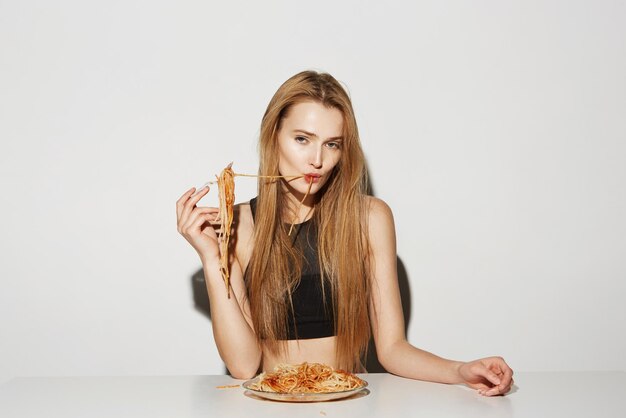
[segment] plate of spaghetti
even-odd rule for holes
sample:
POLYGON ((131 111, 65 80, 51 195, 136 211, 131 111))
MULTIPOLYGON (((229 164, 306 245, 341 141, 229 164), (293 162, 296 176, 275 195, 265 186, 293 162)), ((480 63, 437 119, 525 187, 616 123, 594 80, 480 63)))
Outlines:
POLYGON ((266 399, 287 402, 319 402, 345 398, 355 395, 367 387, 367 382, 353 374, 340 370, 336 370, 327 365, 316 363, 304 363, 297 365, 290 365, 282 364, 277 366, 273 372, 262 373, 253 379, 244 382, 242 386, 251 394, 266 399))

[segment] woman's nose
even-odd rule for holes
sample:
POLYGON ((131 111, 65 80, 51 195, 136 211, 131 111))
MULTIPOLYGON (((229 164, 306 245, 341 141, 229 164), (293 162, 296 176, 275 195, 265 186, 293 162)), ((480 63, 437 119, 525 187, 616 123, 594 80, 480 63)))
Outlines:
POLYGON ((322 167, 323 159, 323 151, 321 147, 318 147, 312 154, 310 157, 310 162, 313 167, 317 169, 321 168, 322 167))

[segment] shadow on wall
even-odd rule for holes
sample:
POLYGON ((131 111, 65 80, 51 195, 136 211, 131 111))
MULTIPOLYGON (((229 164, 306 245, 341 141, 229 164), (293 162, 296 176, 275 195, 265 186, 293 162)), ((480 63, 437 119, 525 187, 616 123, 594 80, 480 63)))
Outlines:
MULTIPOLYGON (((209 302, 203 270, 199 269, 191 278, 191 283, 195 309, 204 315, 210 320, 211 319, 209 302)), ((398 277, 405 327, 405 335, 407 331, 411 312, 411 298, 408 277, 406 270, 403 263, 400 258, 397 258, 397 265, 398 277)), ((366 368, 368 372, 373 373, 385 372, 385 370, 378 361, 375 347, 373 341, 370 340, 366 362, 366 368)), ((225 374, 229 374, 227 370, 225 368, 225 374)))
POLYGON ((210 307, 204 275, 203 269, 200 269, 194 273, 191 279, 192 290, 194 302, 194 306, 196 310, 206 316, 210 321, 211 317, 210 312, 210 307))
MULTIPOLYGON (((194 302, 194 306, 196 310, 206 316, 211 321, 210 305, 207 291, 203 269, 200 269, 194 273, 191 278, 191 283, 192 291, 194 302)), ((228 369, 224 366, 224 375, 230 375, 228 369)))

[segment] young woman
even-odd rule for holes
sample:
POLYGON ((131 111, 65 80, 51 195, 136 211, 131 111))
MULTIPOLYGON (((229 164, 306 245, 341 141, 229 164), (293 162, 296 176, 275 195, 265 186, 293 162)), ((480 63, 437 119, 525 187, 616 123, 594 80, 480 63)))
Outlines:
POLYGON ((285 176, 279 179, 259 177, 257 199, 236 206, 231 239, 230 280, 232 297, 228 297, 220 271, 220 255, 216 230, 217 208, 197 207, 198 201, 210 191, 189 189, 177 202, 178 230, 198 253, 203 265, 210 303, 214 335, 219 353, 234 378, 251 378, 260 370, 271 371, 277 363, 317 362, 354 372, 364 371, 362 363, 369 340, 373 336, 379 361, 388 372, 410 378, 443 383, 463 383, 488 396, 504 394, 511 389, 513 372, 501 357, 493 357, 467 362, 447 360, 412 346, 406 339, 396 267, 395 227, 391 210, 382 200, 366 195, 366 169, 351 101, 342 86, 330 75, 307 71, 295 75, 280 87, 270 102, 262 121, 260 137, 260 176, 285 176))

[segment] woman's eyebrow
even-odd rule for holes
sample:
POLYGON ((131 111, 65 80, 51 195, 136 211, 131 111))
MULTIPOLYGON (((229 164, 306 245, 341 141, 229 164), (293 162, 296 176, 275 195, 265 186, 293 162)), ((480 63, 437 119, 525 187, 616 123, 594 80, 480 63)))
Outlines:
MULTIPOLYGON (((300 133, 313 137, 319 137, 314 133, 313 133, 300 129, 296 129, 292 132, 296 133, 300 133)), ((328 140, 342 140, 343 138, 342 136, 338 136, 336 137, 328 138, 328 140)))
POLYGON ((302 133, 309 136, 316 137, 317 137, 317 135, 313 133, 300 129, 296 129, 295 128, 294 133, 302 133))

